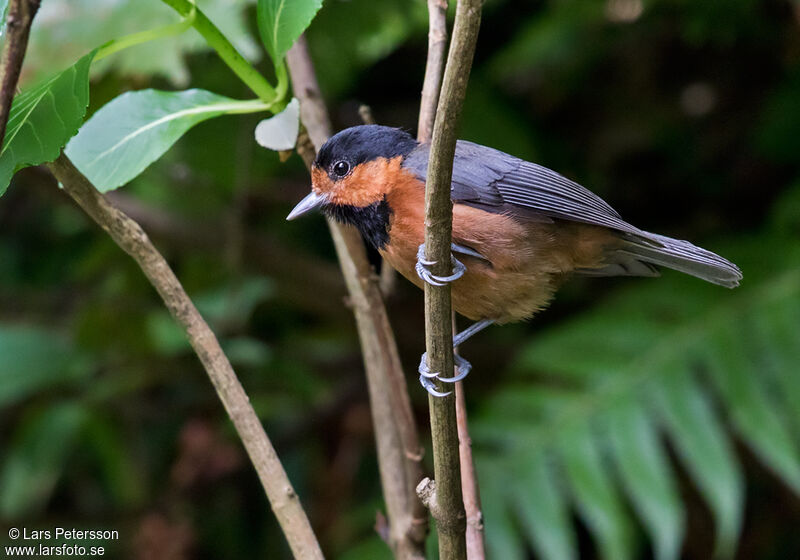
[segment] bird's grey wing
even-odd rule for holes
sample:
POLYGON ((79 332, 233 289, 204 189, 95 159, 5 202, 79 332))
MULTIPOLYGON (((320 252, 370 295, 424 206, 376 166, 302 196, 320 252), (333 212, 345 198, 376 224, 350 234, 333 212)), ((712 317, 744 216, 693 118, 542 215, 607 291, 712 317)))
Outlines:
MULTIPOLYGON (((586 272, 596 274, 618 274, 651 275, 655 273, 654 265, 666 266, 727 287, 737 286, 742 274, 736 266, 718 255, 687 242, 643 231, 624 221, 617 212, 599 197, 580 185, 545 167, 519 159, 494 149, 463 141, 458 141, 454 163, 451 195, 453 200, 494 212, 507 212, 523 220, 559 219, 606 227, 620 232, 625 246, 614 252, 607 268, 586 272)), ((428 149, 424 144, 411 153, 413 165, 422 179, 426 177, 428 149)))
MULTIPOLYGON (((574 182, 542 166, 525 161, 500 151, 466 141, 458 141, 454 161, 451 194, 453 201, 473 205, 489 211, 512 213, 523 219, 555 218, 609 227, 620 231, 638 234, 640 231, 623 220, 616 211, 596 195, 574 182)), ((429 146, 422 144, 406 158, 404 165, 424 180, 427 175, 429 146)))
MULTIPOLYGON (((505 202, 500 194, 492 185, 518 166, 517 161, 511 161, 509 156, 498 151, 465 141, 458 141, 454 161, 451 191, 451 197, 453 201, 485 206, 489 208, 504 206, 505 202), (487 157, 489 151, 505 156, 505 158, 487 157)), ((403 167, 412 172, 419 178, 425 181, 427 177, 428 161, 430 144, 421 144, 404 159, 403 167)))

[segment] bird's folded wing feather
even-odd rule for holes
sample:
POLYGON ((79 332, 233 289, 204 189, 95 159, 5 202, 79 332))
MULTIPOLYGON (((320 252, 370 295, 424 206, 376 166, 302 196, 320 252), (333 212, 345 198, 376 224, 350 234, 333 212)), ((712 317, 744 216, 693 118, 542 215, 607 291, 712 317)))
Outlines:
MULTIPOLYGON (((624 221, 618 213, 599 197, 583 187, 551 170, 493 149, 465 141, 458 141, 454 161, 451 194, 453 201, 477 207, 492 212, 508 213, 520 219, 536 221, 558 219, 606 227, 620 232, 624 244, 607 268, 585 272, 597 275, 616 274, 652 275, 657 271, 650 265, 661 265, 681 271, 727 287, 737 286, 742 274, 735 265, 722 257, 685 241, 670 238, 641 230, 624 221)), ((428 145, 421 145, 407 157, 405 165, 424 180, 427 173, 428 145)))
MULTIPOLYGON (((458 141, 454 160, 451 197, 453 201, 476 206, 489 211, 518 213, 520 218, 534 219, 538 216, 581 222, 606 227, 627 233, 642 234, 641 230, 625 222, 615 210, 599 197, 585 188, 549 169, 520 159, 495 149, 464 141, 458 141)), ((408 156, 404 165, 415 172, 422 179, 426 178, 429 145, 421 145, 408 156)))

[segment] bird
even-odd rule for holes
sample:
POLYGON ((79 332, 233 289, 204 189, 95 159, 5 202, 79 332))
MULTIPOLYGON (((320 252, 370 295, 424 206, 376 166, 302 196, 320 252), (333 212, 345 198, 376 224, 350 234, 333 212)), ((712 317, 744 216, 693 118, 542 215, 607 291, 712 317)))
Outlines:
MULTIPOLYGON (((385 261, 415 285, 450 283, 453 310, 475 323, 454 337, 454 347, 491 324, 502 324, 526 320, 549 305, 559 287, 571 276, 659 276, 659 267, 670 268, 727 288, 737 287, 743 275, 738 267, 727 259, 686 241, 648 232, 627 223, 609 204, 581 185, 545 167, 488 147, 460 139, 456 145, 451 182, 453 275, 436 276, 428 269, 433 263, 424 259, 425 190, 430 144, 419 142, 403 129, 377 125, 359 125, 337 132, 322 145, 311 168, 311 192, 286 216, 289 221, 316 210, 341 223, 354 225, 385 261)), ((458 375, 447 377, 428 371, 424 353, 419 368, 421 384, 435 397, 450 394, 436 390, 433 379, 451 383, 464 378, 472 366, 457 356, 458 375)))

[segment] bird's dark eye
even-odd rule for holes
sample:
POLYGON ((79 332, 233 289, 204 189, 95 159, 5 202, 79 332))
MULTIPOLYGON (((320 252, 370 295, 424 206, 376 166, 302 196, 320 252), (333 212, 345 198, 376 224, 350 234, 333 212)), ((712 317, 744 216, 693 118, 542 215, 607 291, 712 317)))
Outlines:
POLYGON ((339 161, 334 164, 332 169, 334 174, 340 177, 347 175, 350 170, 350 166, 348 162, 344 161, 339 161))

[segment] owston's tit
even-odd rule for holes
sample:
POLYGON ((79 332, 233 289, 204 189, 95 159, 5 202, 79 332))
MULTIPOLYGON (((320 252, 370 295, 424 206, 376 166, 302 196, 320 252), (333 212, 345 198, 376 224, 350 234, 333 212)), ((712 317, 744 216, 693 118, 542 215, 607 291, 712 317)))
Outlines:
MULTIPOLYGON (((491 323, 505 323, 528 319, 548 304, 559 286, 572 274, 591 276, 659 276, 657 266, 668 267, 728 288, 737 286, 742 276, 737 266, 721 257, 687 242, 643 231, 627 223, 613 208, 587 189, 542 166, 466 141, 459 141, 455 153, 451 191, 453 206, 453 231, 454 275, 446 277, 432 276, 420 254, 424 238, 424 195, 429 149, 402 130, 376 125, 349 127, 330 138, 320 150, 312 168, 312 192, 298 204, 286 219, 293 219, 318 208, 336 220, 356 226, 362 234, 399 273, 421 288, 424 280, 434 284, 452 281, 452 301, 455 311, 477 322, 454 337, 456 346, 491 323)), ((427 370, 423 354, 420 382, 434 395, 439 395, 430 379, 439 376, 427 370)), ((459 375, 441 381, 457 381, 469 373, 469 363, 459 358, 459 375)))

